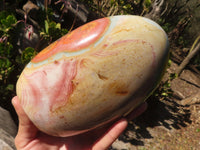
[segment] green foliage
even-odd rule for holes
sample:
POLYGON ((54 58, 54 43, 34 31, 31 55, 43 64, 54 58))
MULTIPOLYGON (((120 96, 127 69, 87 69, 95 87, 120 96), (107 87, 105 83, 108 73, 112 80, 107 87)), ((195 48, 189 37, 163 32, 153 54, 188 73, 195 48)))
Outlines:
POLYGON ((131 13, 134 9, 132 5, 129 3, 123 0, 120 0, 118 6, 119 4, 119 8, 121 8, 121 13, 124 14, 131 14, 131 13))
POLYGON ((67 33, 68 31, 67 29, 63 29, 61 28, 61 24, 59 23, 53 22, 55 21, 44 20, 44 27, 40 33, 40 37, 41 36, 45 39, 49 41, 52 41, 50 40, 54 41, 67 33))
MULTIPOLYGON (((34 28, 33 24, 27 24, 27 17, 21 18, 17 18, 16 12, 11 10, 5 10, 0 12, 0 97, 1 97, 0 101, 0 105, 6 108, 10 105, 10 101, 12 97, 16 95, 15 90, 15 86, 18 78, 20 74, 25 66, 37 53, 36 49, 29 47, 20 47, 16 44, 19 40, 19 35, 24 32, 31 32, 26 30, 30 26, 34 28)), ((52 14, 52 10, 47 8, 47 11, 40 9, 39 16, 37 21, 40 27, 39 32, 41 36, 39 42, 43 42, 50 43, 56 40, 68 32, 68 29, 63 29, 61 24, 53 21, 52 14)), ((24 38, 25 34, 22 38, 24 38)), ((29 33, 27 34, 33 34, 29 33)))
POLYGON ((27 64, 36 54, 37 53, 34 48, 31 47, 27 47, 22 53, 21 57, 21 61, 23 64, 27 64))
POLYGON ((11 52, 13 48, 12 44, 8 42, 2 43, 4 42, 0 43, 0 54, 1 58, 9 58, 7 59, 11 58, 12 55, 11 52))
POLYGON ((2 23, 3 30, 9 31, 10 27, 11 29, 12 27, 16 22, 17 21, 15 17, 13 15, 9 15, 5 18, 2 18, 1 21, 1 25, 2 23))
POLYGON ((17 20, 13 14, 8 14, 8 12, 7 12, 4 11, 0 12, 0 37, 9 37, 9 31, 13 29, 15 24, 16 24, 17 20))
POLYGON ((200 132, 200 128, 197 128, 196 131, 198 134, 200 132))
POLYGON ((152 2, 150 1, 152 0, 145 0, 144 2, 144 6, 147 8, 151 7, 152 2))
POLYGON ((171 22, 166 22, 166 19, 165 18, 161 18, 158 20, 158 24, 161 25, 162 28, 164 29, 166 33, 168 33, 174 29, 175 25, 171 22))
POLYGON ((10 76, 14 70, 13 57, 14 52, 12 51, 14 50, 12 42, 10 40, 11 30, 12 32, 15 28, 15 25, 17 21, 17 20, 14 15, 10 13, 5 11, 1 11, 0 14, 0 90, 1 100, 5 100, 8 94, 9 96, 10 94, 10 93, 14 88, 14 84, 10 83, 10 76))
POLYGON ((171 28, 171 24, 170 23, 166 23, 162 25, 162 28, 166 31, 164 32, 169 33, 171 31, 170 26, 171 28))
MULTIPOLYGON (((170 73, 167 78, 166 80, 162 81, 161 82, 159 85, 159 87, 154 91, 153 96, 161 98, 170 97, 172 96, 173 92, 171 88, 171 84, 172 80, 173 80, 179 76, 175 73, 170 73)), ((172 62, 170 58, 168 61, 167 68, 168 68, 170 67, 172 62)))
POLYGON ((178 43, 176 43, 182 47, 186 47, 187 44, 188 46, 188 40, 187 40, 182 36, 181 35, 178 39, 178 43))
POLYGON ((10 60, 11 58, 11 53, 10 53, 12 49, 13 48, 11 44, 7 42, 6 44, 4 43, 0 43, 0 82, 6 83, 6 80, 12 71, 13 70, 13 66, 10 60))
POLYGON ((142 15, 148 12, 149 12, 152 3, 151 0, 100 0, 102 1, 96 0, 82 0, 82 2, 87 3, 93 12, 94 12, 100 15, 101 16, 106 17, 104 16, 120 15, 131 14, 142 15))
POLYGON ((0 27, 0 31, 1 31, 0 35, 1 39, 0 44, 0 80, 4 82, 5 84, 6 80, 13 69, 13 66, 11 62, 13 46, 9 41, 7 41, 9 36, 9 32, 12 28, 13 30, 13 24, 17 23, 16 22, 16 18, 12 15, 8 15, 7 17, 5 12, 1 12, 0 15, 1 20, 0 27))
POLYGON ((6 12, 2 11, 1 13, 0 11, 0 80, 4 82, 5 84, 6 80, 13 69, 13 66, 11 62, 13 50, 13 46, 11 42, 9 42, 10 31, 13 29, 14 29, 14 25, 17 21, 14 15, 10 14, 9 14, 6 12))
POLYGON ((171 88, 171 84, 172 80, 178 77, 176 73, 171 73, 166 81, 162 82, 161 83, 159 86, 159 87, 156 91, 155 93, 154 91, 154 96, 161 97, 171 97, 173 93, 172 89, 171 88))

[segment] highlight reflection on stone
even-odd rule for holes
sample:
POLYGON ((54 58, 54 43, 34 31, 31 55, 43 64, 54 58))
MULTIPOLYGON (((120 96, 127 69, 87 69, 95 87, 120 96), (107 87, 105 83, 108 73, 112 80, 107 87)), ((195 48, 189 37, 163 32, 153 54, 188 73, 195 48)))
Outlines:
POLYGON ((48 134, 56 136, 69 136, 81 133, 103 124, 107 122, 127 114, 135 108, 147 98, 159 82, 165 68, 168 57, 168 42, 166 34, 159 25, 152 21, 143 17, 126 15, 128 16, 115 16, 107 18, 98 19, 80 27, 64 36, 50 45, 42 51, 26 66, 17 83, 17 94, 25 111, 34 124, 42 131, 48 134))

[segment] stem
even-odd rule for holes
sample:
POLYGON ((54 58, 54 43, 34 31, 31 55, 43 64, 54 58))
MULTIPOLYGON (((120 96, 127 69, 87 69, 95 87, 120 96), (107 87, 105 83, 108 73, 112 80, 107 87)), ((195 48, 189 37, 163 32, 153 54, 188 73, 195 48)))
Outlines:
POLYGON ((186 66, 195 55, 199 52, 200 52, 200 42, 199 42, 192 52, 189 53, 179 66, 176 73, 177 73, 177 74, 179 77, 181 73, 186 66))

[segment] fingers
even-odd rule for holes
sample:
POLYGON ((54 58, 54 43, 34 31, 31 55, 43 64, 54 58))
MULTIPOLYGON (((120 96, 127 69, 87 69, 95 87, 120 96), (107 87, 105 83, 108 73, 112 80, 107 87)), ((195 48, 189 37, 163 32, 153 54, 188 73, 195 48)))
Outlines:
POLYGON ((18 116, 19 121, 20 125, 24 126, 25 125, 32 123, 31 122, 21 106, 19 101, 16 95, 12 100, 12 103, 15 109, 18 116))
POLYGON ((17 148, 19 149, 23 148, 23 146, 27 145, 31 139, 32 140, 36 135, 38 130, 33 124, 28 117, 21 106, 20 103, 19 98, 18 100, 17 96, 12 99, 12 103, 15 109, 19 119, 19 126, 17 135, 15 139, 15 143, 17 148))
POLYGON ((137 117, 143 113, 147 108, 147 103, 145 102, 131 112, 126 118, 120 120, 111 127, 110 130, 109 129, 103 137, 102 135, 102 138, 96 142, 93 148, 93 150, 104 150, 108 148, 120 135, 126 128, 128 124, 128 120, 131 120, 137 117))
POLYGON ((128 124, 127 120, 126 119, 122 119, 120 120, 111 127, 102 138, 97 141, 93 147, 93 150, 104 150, 108 148, 120 135, 126 128, 128 124))

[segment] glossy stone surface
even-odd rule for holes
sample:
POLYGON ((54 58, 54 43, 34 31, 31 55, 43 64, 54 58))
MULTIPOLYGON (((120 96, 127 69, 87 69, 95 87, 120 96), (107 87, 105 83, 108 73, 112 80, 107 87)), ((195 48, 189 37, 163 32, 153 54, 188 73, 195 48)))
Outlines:
POLYGON ((81 133, 103 124, 117 118, 127 114, 135 108, 147 98, 159 82, 163 73, 168 57, 168 42, 166 34, 158 24, 148 19, 142 17, 129 15, 127 16, 117 16, 96 20, 80 27, 56 41, 42 51, 26 66, 17 83, 17 94, 26 113, 36 126, 42 131, 48 134, 56 136, 69 136, 81 133))

